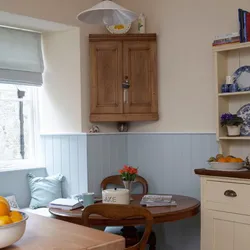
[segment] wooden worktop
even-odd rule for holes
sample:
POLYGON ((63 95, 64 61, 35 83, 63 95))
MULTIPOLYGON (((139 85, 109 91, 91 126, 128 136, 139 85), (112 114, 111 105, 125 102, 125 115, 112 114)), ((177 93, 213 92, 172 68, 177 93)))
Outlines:
POLYGON ((27 227, 24 235, 20 241, 5 250, 33 250, 37 249, 42 250, 66 250, 64 249, 77 250, 125 250, 125 241, 123 237, 111 234, 105 233, 101 231, 70 223, 62 221, 33 214, 28 214, 29 218, 27 221, 27 227))
POLYGON ((204 169, 196 169, 194 170, 195 174, 199 175, 210 176, 224 177, 233 178, 250 179, 250 171, 226 171, 212 170, 206 169, 202 168, 204 169))

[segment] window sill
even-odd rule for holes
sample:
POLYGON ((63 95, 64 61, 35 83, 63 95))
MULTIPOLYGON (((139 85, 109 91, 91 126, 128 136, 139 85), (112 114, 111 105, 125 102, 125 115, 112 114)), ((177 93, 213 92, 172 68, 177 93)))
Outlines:
POLYGON ((1 161, 0 164, 0 173, 2 172, 17 171, 33 169, 45 169, 45 167, 39 164, 29 163, 25 164, 27 163, 18 163, 20 164, 16 163, 10 164, 7 166, 2 166, 1 168, 1 161))

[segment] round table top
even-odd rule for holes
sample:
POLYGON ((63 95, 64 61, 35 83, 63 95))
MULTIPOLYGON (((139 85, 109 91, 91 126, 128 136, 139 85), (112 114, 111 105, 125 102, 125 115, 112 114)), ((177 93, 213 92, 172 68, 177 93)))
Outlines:
MULTIPOLYGON (((154 219, 154 224, 175 221, 187 218, 194 216, 199 213, 200 207, 200 203, 197 199, 185 196, 173 195, 173 200, 175 200, 177 204, 176 206, 152 207, 146 207, 151 213, 154 219)), ((93 215, 89 217, 90 221, 90 224, 94 225, 105 226, 132 226, 137 225, 144 224, 143 218, 134 218, 123 220, 114 220, 102 217, 98 215, 93 215)), ((63 220, 81 224, 82 211, 83 209, 81 208, 70 211, 60 209, 50 208, 49 210, 51 214, 63 220)), ((131 201, 131 205, 140 206, 140 202, 143 195, 132 195, 133 200, 131 201)))

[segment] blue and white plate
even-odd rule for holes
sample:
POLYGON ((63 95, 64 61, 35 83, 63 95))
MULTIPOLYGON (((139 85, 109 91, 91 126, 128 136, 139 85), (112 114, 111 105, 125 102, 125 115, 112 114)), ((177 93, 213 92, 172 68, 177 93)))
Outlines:
POLYGON ((238 110, 237 115, 242 118, 244 122, 243 123, 241 129, 241 135, 244 136, 250 136, 250 103, 248 104, 247 104, 243 106, 238 110))
POLYGON ((243 66, 239 68, 234 72, 233 77, 235 78, 235 82, 237 82, 239 91, 250 91, 250 66, 243 66))

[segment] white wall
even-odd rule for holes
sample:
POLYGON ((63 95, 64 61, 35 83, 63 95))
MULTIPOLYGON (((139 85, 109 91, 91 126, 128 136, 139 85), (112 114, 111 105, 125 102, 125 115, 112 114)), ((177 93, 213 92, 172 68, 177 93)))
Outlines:
MULTIPOLYGON (((64 81, 64 88, 58 89, 55 90, 52 86, 46 84, 43 95, 45 98, 43 103, 49 107, 53 107, 52 99, 48 100, 50 95, 55 94, 55 101, 60 101, 62 107, 55 105, 51 110, 47 109, 46 115, 43 111, 43 117, 49 117, 46 120, 42 121, 42 132, 48 133, 59 132, 69 133, 86 132, 88 131, 90 126, 89 121, 89 90, 88 39, 89 33, 100 33, 105 28, 101 26, 86 25, 76 19, 77 14, 83 10, 89 8, 93 5, 99 2, 99 0, 13 0, 0 0, 0 9, 3 11, 35 18, 64 24, 72 26, 79 27, 80 31, 80 50, 79 57, 74 62, 74 57, 76 54, 79 46, 72 48, 73 43, 75 43, 74 39, 67 36, 69 34, 51 34, 47 38, 51 55, 49 55, 52 68, 58 70, 62 67, 64 71, 62 76, 50 75, 47 73, 46 79, 49 80, 48 84, 52 84, 57 87, 60 79, 64 81), (71 68, 70 72, 66 70, 67 62, 57 62, 51 59, 53 56, 59 53, 60 48, 68 46, 68 44, 73 51, 71 56, 68 50, 71 64, 67 66, 71 68), (72 69, 80 59, 81 64, 80 67, 80 77, 79 75, 79 65, 76 69, 72 69), (76 80, 72 82, 68 82, 68 88, 65 88, 66 82, 72 77, 76 80), (62 124, 60 124, 63 120, 63 123, 68 115, 68 123, 62 124), (81 82, 81 90, 77 83, 79 81, 79 77, 81 82), (53 124, 53 128, 48 126, 51 121, 53 124), (65 38, 59 42, 60 36, 65 38), (55 43, 58 39, 58 49, 55 43), (77 75, 73 77, 73 73, 77 73, 77 75), (55 91, 59 91, 57 97, 55 91), (81 103, 78 101, 81 95, 81 103), (51 51, 52 47, 56 50, 51 51), (45 90, 47 90, 47 94, 45 95, 45 90)), ((53 28, 50 24, 49 26, 53 28)))
MULTIPOLYGON (((238 30, 237 13, 238 8, 250 9, 249 0, 191 0, 187 1, 179 0, 117 0, 118 3, 139 13, 144 12, 147 17, 147 31, 158 33, 159 97, 160 120, 156 122, 131 124, 130 131, 134 131, 195 132, 215 132, 215 92, 213 70, 213 62, 211 44, 215 35, 238 30)), ((81 63, 81 87, 82 131, 86 132, 89 128, 89 74, 88 51, 88 34, 106 32, 104 27, 86 25, 76 20, 76 15, 82 10, 90 7, 100 1, 98 0, 30 0, 0 0, 0 6, 1 10, 80 27, 81 63)), ((115 131, 115 125, 100 125, 102 132, 115 131)), ((80 132, 78 131, 63 131, 67 132, 80 132)))
POLYGON ((49 32, 43 33, 43 45, 45 66, 44 77, 44 86, 39 90, 40 96, 40 125, 41 133, 59 133, 81 131, 82 120, 81 119, 81 78, 80 55, 80 32, 79 28, 74 28, 67 31, 53 32, 49 32))
POLYGON ((250 0, 187 0, 189 1, 181 0, 118 0, 118 3, 139 13, 144 12, 147 17, 147 32, 156 32, 158 35, 158 68, 160 121, 153 123, 149 123, 131 124, 131 131, 152 131, 183 132, 187 131, 194 132, 215 132, 216 125, 215 118, 215 88, 212 51, 211 44, 215 35, 236 31, 238 30, 237 8, 241 8, 250 10, 250 0))

